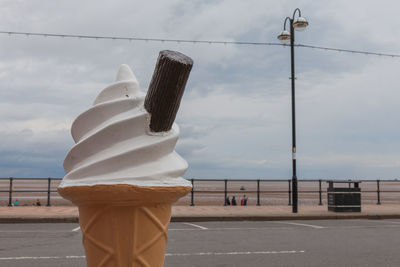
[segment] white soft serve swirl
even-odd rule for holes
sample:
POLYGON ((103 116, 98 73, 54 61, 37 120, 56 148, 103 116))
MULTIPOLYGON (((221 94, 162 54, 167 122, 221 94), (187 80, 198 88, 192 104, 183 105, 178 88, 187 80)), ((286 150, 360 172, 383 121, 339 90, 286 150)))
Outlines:
POLYGON ((149 114, 143 107, 145 95, 140 89, 138 82, 130 69, 127 65, 121 65, 117 75, 116 82, 102 90, 94 102, 92 107, 77 117, 71 128, 71 133, 76 144, 69 152, 64 161, 64 167, 66 174, 59 187, 110 184, 126 184, 140 186, 192 186, 189 182, 182 177, 188 166, 186 161, 179 156, 174 150, 179 134, 179 127, 175 123, 170 131, 160 134, 151 133, 149 129, 149 114))

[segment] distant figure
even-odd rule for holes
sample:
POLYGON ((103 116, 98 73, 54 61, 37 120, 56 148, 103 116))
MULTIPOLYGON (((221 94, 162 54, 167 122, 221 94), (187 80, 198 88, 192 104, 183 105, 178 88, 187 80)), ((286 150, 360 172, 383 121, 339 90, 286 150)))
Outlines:
POLYGON ((228 196, 225 201, 225 205, 230 206, 231 203, 230 202, 229 196, 228 196))
POLYGON ((243 195, 242 199, 241 200, 241 206, 246 206, 247 204, 248 197, 247 199, 246 195, 243 195))
POLYGON ((16 199, 13 204, 14 206, 18 206, 19 204, 19 203, 18 199, 16 199))
POLYGON ((236 201, 235 196, 233 196, 231 201, 231 205, 234 206, 238 205, 237 204, 236 201))
POLYGON ((37 199, 36 202, 36 206, 41 206, 41 204, 40 199, 37 199))

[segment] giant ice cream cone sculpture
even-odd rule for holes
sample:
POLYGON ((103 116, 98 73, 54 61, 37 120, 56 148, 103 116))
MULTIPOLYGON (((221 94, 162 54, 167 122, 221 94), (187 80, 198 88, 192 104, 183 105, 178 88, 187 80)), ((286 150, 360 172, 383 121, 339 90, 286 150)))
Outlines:
POLYGON ((66 174, 58 190, 63 197, 70 200, 79 207, 80 222, 88 267, 163 266, 167 239, 167 231, 171 213, 171 204, 191 190, 191 184, 182 177, 187 168, 187 164, 174 150, 179 134, 179 127, 173 123, 193 63, 191 59, 180 53, 168 51, 161 51, 146 97, 142 92, 135 77, 127 65, 122 65, 118 72, 116 82, 102 90, 91 108, 79 115, 72 125, 71 132, 76 144, 69 152, 64 162, 66 174))

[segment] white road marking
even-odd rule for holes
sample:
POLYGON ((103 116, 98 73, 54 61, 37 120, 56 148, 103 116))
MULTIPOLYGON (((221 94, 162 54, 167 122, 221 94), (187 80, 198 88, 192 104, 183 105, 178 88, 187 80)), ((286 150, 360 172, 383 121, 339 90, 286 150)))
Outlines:
MULTIPOLYGON (((242 227, 244 228, 238 227, 232 227, 230 228, 207 228, 208 231, 215 231, 234 230, 275 230, 283 230, 292 229, 292 227, 251 227, 242 227)), ((175 228, 171 229, 168 229, 168 231, 199 231, 202 229, 184 228, 175 228)))
POLYGON ((282 230, 292 229, 292 227, 242 227, 244 228, 236 227, 232 227, 230 228, 213 228, 208 230, 212 230, 245 230, 279 230, 284 229, 282 230))
POLYGON ((381 225, 363 226, 345 226, 331 227, 327 227, 325 228, 338 229, 373 229, 390 228, 399 228, 400 226, 400 225, 395 224, 397 225, 385 224, 387 225, 381 225))
MULTIPOLYGON (((305 253, 304 250, 295 251, 297 250, 288 250, 286 251, 246 251, 240 252, 242 251, 228 252, 205 252, 183 253, 167 253, 164 255, 168 257, 181 256, 206 256, 241 255, 245 255, 268 254, 296 254, 305 253)), ((83 259, 87 256, 33 256, 31 257, 4 257, 0 258, 0 262, 2 260, 6 261, 7 260, 39 260, 62 259, 83 259)))
POLYGON ((0 230, 0 233, 64 233, 67 231, 59 230, 51 231, 43 230, 0 230))
POLYGON ((195 224, 189 223, 184 223, 184 224, 198 228, 202 229, 203 230, 208 230, 208 228, 195 224))
POLYGON ((299 251, 292 250, 290 251, 260 251, 230 252, 208 252, 188 253, 166 253, 165 257, 166 256, 211 256, 230 255, 246 255, 265 254, 290 254, 305 253, 304 249, 299 251))
POLYGON ((72 229, 72 232, 75 232, 80 230, 80 227, 79 227, 72 229))
POLYGON ((181 228, 176 228, 174 229, 168 229, 168 231, 199 231, 202 229, 195 229, 181 228))
POLYGON ((281 221, 276 223, 280 223, 292 225, 302 226, 309 227, 316 229, 322 229, 326 227, 324 227, 315 225, 307 224, 300 223, 288 222, 283 222, 281 221))
MULTIPOLYGON (((396 224, 400 224, 400 221, 393 221, 385 220, 381 220, 379 221, 384 222, 396 224)), ((378 221, 380 220, 376 220, 374 221, 378 221)))
POLYGON ((0 258, 0 260, 35 260, 52 259, 76 259, 85 258, 85 256, 37 256, 35 257, 8 257, 0 258))

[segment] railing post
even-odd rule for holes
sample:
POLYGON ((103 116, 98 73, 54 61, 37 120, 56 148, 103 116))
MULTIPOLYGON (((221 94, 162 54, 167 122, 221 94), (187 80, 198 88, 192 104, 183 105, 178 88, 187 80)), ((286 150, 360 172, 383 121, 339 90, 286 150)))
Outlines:
POLYGON ((227 206, 227 196, 228 198, 227 193, 227 179, 224 179, 224 206, 227 206))
POLYGON ((322 200, 322 182, 320 178, 319 180, 319 205, 323 205, 322 200))
POLYGON ((9 202, 8 206, 12 206, 12 195, 13 183, 13 179, 11 176, 9 179, 9 202))
POLYGON ((288 204, 289 206, 292 205, 291 200, 291 180, 288 180, 288 204))
POLYGON ((377 180, 377 205, 380 205, 381 204, 380 197, 380 180, 377 180))
POLYGON ((192 186, 191 193, 191 202, 190 206, 194 206, 194 179, 191 179, 192 186))
POLYGON ((257 183, 257 206, 260 206, 260 181, 258 178, 257 183))
POLYGON ((48 180, 48 184, 47 197, 47 206, 50 206, 50 197, 51 183, 51 179, 49 176, 48 180))

